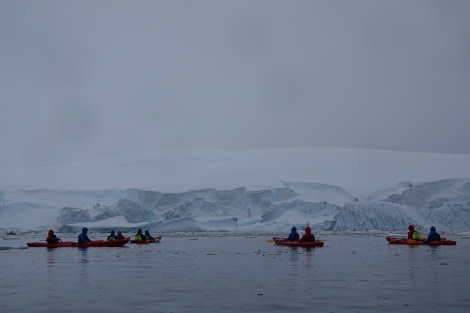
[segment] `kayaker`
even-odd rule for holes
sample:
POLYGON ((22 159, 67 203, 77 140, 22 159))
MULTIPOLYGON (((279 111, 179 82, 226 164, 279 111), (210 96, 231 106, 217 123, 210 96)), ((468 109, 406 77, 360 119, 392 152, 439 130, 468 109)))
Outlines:
POLYGON ((53 230, 49 230, 48 232, 48 236, 46 240, 48 244, 50 244, 62 242, 62 240, 60 239, 55 235, 53 230))
POLYGON ((146 239, 150 240, 154 240, 154 237, 151 236, 148 230, 145 230, 145 235, 146 239))
POLYGON ((127 239, 122 235, 121 231, 118 231, 117 235, 118 239, 127 239))
POLYGON ((410 224, 408 227, 409 230, 408 235, 408 239, 418 240, 420 239, 420 235, 418 231, 414 229, 414 225, 410 224))
POLYGON ((135 240, 146 240, 146 238, 144 234, 142 234, 142 230, 140 229, 138 229, 138 231, 136 235, 135 236, 135 240))
POLYGON ((110 234, 107 238, 107 240, 118 240, 120 239, 116 234, 114 230, 111 230, 110 234))
POLYGON ((291 232, 287 238, 288 241, 298 241, 300 237, 301 236, 297 233, 297 229, 295 226, 291 228, 291 232))
POLYGON ((437 241, 441 241, 441 239, 440 234, 436 232, 436 228, 435 226, 431 226, 430 228, 430 232, 427 237, 427 239, 423 242, 437 241))
POLYGON ((315 237, 313 233, 311 233, 311 229, 308 225, 305 229, 305 233, 303 235, 300 239, 299 241, 302 242, 306 241, 307 242, 313 242, 315 241, 315 237))
POLYGON ((87 234, 88 230, 86 227, 84 227, 82 228, 82 232, 78 237, 78 243, 82 243, 91 242, 92 240, 88 238, 87 234))

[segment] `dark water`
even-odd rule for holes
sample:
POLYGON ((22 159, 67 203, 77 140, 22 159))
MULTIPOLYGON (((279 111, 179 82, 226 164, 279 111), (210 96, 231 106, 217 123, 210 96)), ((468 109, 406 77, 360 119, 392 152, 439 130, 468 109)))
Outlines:
POLYGON ((311 249, 277 246, 265 242, 266 236, 214 236, 190 234, 183 236, 164 236, 161 243, 145 245, 130 245, 120 248, 59 248, 55 249, 37 248, 0 250, 0 312, 242 312, 447 312, 468 312, 470 305, 470 240, 455 237, 458 246, 440 246, 436 247, 389 245, 382 236, 368 236, 325 235, 316 237, 328 240, 324 247, 311 249))

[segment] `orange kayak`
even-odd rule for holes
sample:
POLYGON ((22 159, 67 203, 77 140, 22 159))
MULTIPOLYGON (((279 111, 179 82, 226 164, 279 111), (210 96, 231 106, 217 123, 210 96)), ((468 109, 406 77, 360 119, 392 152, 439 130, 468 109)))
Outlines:
POLYGON ((160 242, 161 238, 161 236, 157 236, 156 238, 155 236, 153 240, 148 239, 144 240, 131 240, 130 242, 134 244, 134 243, 137 244, 142 244, 155 243, 160 242))
POLYGON ((317 240, 312 242, 304 241, 303 242, 299 241, 289 241, 284 238, 274 237, 273 238, 273 239, 276 245, 292 246, 311 247, 323 247, 325 242, 317 240))
POLYGON ((390 237, 386 237, 386 239, 389 243, 390 244, 397 244, 418 245, 456 245, 456 241, 452 240, 448 240, 445 238, 441 238, 441 241, 434 241, 426 242, 422 240, 415 240, 406 238, 390 237))
POLYGON ((71 241, 68 241, 50 244, 41 242, 31 242, 27 243, 27 247, 45 247, 49 248, 68 247, 112 247, 123 246, 130 241, 130 238, 119 240, 97 240, 89 242, 83 243, 79 243, 71 241))

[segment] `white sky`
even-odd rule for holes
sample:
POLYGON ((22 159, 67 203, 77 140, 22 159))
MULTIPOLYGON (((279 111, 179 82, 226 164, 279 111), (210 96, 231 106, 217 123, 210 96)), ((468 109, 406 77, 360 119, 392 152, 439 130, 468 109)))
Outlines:
POLYGON ((470 1, 381 1, 377 0, 339 1, 214 0, 182 1, 20 1, 0 1, 0 167, 52 164, 103 157, 132 150, 170 148, 229 148, 234 149, 303 146, 334 146, 469 154, 470 112, 470 1))

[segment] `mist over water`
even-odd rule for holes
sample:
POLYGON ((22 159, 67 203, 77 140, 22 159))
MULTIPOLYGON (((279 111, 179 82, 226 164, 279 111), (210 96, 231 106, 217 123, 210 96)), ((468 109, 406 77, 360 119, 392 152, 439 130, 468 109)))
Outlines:
MULTIPOLYGON (((1 250, 0 285, 0 296, 4 312, 26 311, 35 312, 189 312, 326 312, 466 312, 470 301, 466 288, 470 274, 468 249, 470 240, 456 236, 457 246, 411 246, 389 245, 381 234, 316 234, 318 239, 327 240, 324 247, 308 249, 277 246, 265 241, 270 236, 252 235, 236 235, 224 233, 180 233, 162 237, 160 244, 130 245, 120 248, 63 248, 53 249, 39 248, 1 250)), ((44 238, 28 238, 39 242, 44 238)))

